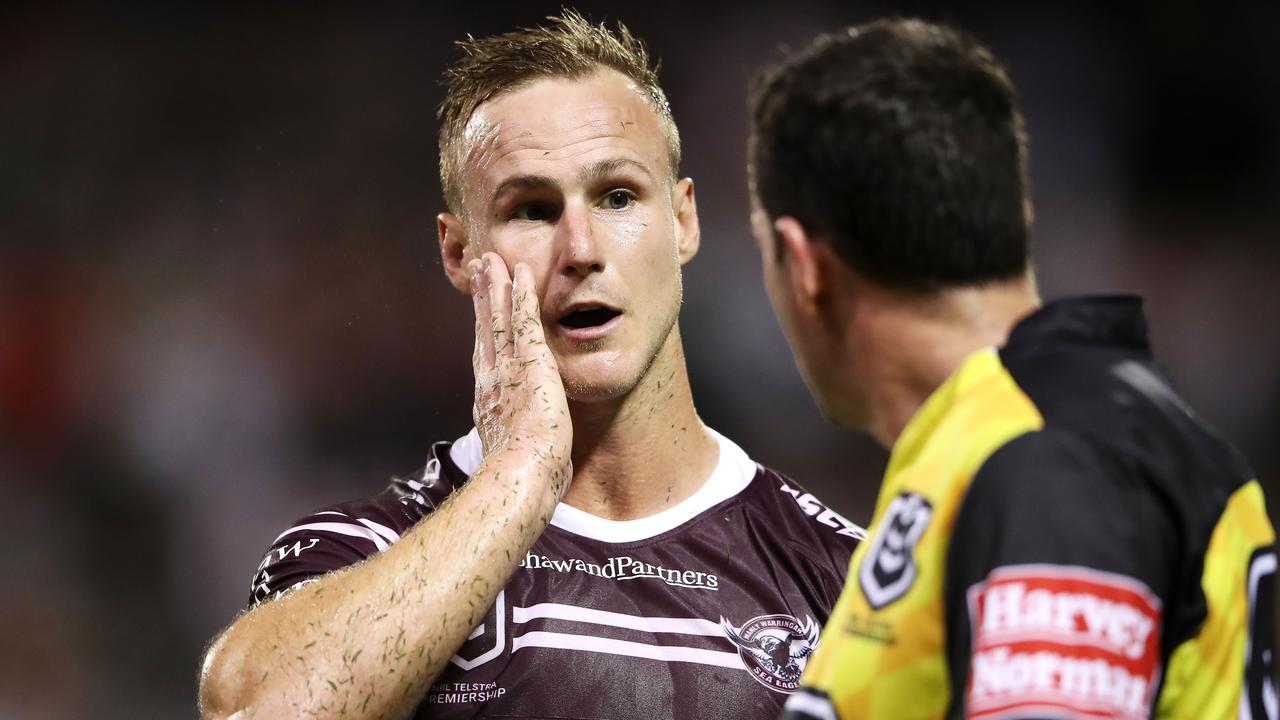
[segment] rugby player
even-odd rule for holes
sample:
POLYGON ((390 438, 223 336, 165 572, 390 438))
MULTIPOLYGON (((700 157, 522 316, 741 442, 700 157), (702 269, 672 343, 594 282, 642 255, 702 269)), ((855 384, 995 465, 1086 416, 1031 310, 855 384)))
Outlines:
POLYGON ((1272 666, 1274 537, 1259 485, 1244 460, 1179 398, 1153 358, 1140 299, 1128 296, 1085 297, 1040 304, 1028 257, 1027 141, 1014 87, 993 54, 968 33, 915 20, 881 21, 825 36, 762 74, 753 93, 750 150, 754 226, 769 294, 809 388, 829 418, 869 433, 892 452, 867 540, 854 554, 846 587, 785 719, 884 718, 1276 718, 1277 696, 1272 666))
POLYGON ((475 428, 456 441, 435 443, 424 468, 368 498, 321 509, 287 527, 271 545, 254 577, 249 608, 212 643, 202 666, 200 705, 205 717, 776 718, 818 641, 861 531, 702 423, 693 406, 677 321, 682 294, 681 267, 697 254, 700 236, 693 181, 679 178, 679 135, 644 48, 622 25, 614 32, 567 12, 545 26, 459 43, 464 57, 447 72, 440 136, 441 178, 449 211, 438 216, 439 243, 448 280, 472 297, 475 316, 475 428))

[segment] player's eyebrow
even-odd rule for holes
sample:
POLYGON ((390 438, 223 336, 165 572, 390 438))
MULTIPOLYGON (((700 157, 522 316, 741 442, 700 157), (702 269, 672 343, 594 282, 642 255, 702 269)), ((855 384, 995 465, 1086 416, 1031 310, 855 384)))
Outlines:
MULTIPOLYGON (((584 168, 580 173, 580 182, 584 185, 589 186, 607 179, 625 169, 637 170, 652 179, 652 174, 645 165, 637 161, 625 158, 608 158, 596 162, 584 168)), ((521 174, 504 179, 495 189, 491 197, 491 203, 495 204, 503 195, 511 192, 536 189, 560 190, 560 183, 549 176, 533 174, 521 174)))
POLYGON ((509 192, 534 189, 559 189, 559 183, 552 178, 542 175, 523 174, 510 177, 504 180, 497 186, 492 195, 491 201, 495 202, 505 194, 509 192))
POLYGON ((580 174, 580 180, 584 186, 590 186, 606 179, 624 169, 637 169, 651 179, 652 175, 645 165, 634 160, 623 158, 610 158, 595 162, 582 170, 580 174))

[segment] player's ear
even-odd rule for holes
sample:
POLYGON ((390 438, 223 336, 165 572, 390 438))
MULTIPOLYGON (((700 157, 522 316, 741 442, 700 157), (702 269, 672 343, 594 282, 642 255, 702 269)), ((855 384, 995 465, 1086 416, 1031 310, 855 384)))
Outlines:
POLYGON ((781 255, 778 260, 786 265, 790 288, 797 307, 810 311, 816 309, 827 290, 824 263, 827 259, 816 241, 799 220, 792 216, 780 216, 773 223, 781 255))
POLYGON ((443 267, 451 284, 461 292, 469 293, 469 282, 470 274, 467 268, 468 263, 475 256, 467 235, 465 224, 455 215, 449 212, 442 212, 437 217, 438 235, 443 267))
POLYGON ((700 244, 700 228, 697 212, 694 185, 692 178, 685 178, 677 182, 673 190, 672 205, 676 220, 678 257, 681 265, 687 264, 696 254, 700 244))

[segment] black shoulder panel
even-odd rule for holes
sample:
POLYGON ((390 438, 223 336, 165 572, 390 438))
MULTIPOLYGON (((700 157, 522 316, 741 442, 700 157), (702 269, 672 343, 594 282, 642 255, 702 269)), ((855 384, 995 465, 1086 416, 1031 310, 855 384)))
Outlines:
POLYGON ((1115 522, 1146 523, 1135 514, 1145 506, 1169 519, 1170 578, 1151 588, 1166 601, 1166 644, 1171 647, 1194 633, 1203 617, 1204 603, 1200 585, 1205 547, 1231 494, 1254 477, 1243 457, 1181 400, 1151 355, 1139 298, 1113 297, 1052 303, 1018 325, 1000 356, 1004 365, 1044 418, 1046 430, 1075 438, 1094 457, 1098 469, 1116 489, 1110 491, 1091 483, 1080 483, 1080 498, 1074 505, 1080 514, 1111 513, 1102 497, 1132 503, 1115 514, 1115 522))

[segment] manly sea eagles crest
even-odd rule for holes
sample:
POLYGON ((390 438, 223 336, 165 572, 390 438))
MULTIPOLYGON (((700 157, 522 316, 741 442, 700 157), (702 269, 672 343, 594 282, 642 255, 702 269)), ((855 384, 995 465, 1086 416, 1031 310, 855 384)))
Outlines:
POLYGON ((803 626, 795 617, 780 614, 755 617, 736 629, 727 618, 721 617, 721 626, 727 636, 737 647, 743 663, 757 681, 778 692, 791 693, 798 689, 800 678, 808 658, 817 647, 820 629, 812 617, 806 616, 803 626))

